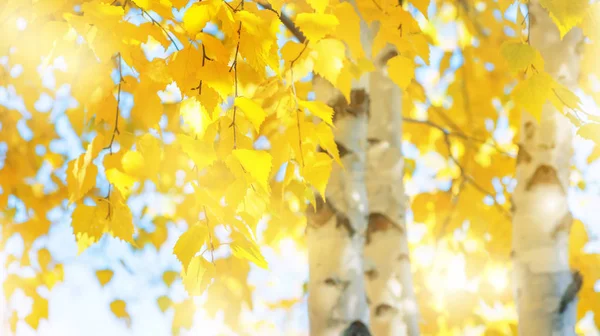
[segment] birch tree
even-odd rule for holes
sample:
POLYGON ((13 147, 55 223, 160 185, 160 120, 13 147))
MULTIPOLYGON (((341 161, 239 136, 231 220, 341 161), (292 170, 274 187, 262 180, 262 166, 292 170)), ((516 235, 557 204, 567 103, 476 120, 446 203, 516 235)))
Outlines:
MULTIPOLYGON (((572 219, 567 200, 571 159, 572 153, 573 127, 561 110, 551 103, 531 101, 528 106, 528 112, 523 113, 516 176, 518 184, 513 196, 513 251, 515 296, 519 319, 518 327, 519 335, 575 335, 577 292, 583 283, 579 271, 570 269, 568 240, 572 219)), ((560 99, 562 86, 572 90, 576 89, 580 74, 581 45, 583 36, 579 28, 567 29, 559 22, 558 27, 552 19, 552 3, 544 1, 531 1, 528 6, 529 34, 527 42, 541 55, 541 59, 527 69, 532 75, 515 90, 517 96, 526 94, 525 86, 539 90, 539 86, 546 86, 560 99)), ((536 100, 535 95, 522 98, 536 100)))

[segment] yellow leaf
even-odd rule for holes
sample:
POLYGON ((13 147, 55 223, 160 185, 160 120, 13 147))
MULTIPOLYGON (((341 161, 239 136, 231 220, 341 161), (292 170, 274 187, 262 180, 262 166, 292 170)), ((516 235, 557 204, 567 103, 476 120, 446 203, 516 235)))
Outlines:
POLYGON ((251 99, 244 97, 236 97, 235 100, 235 105, 243 111, 247 119, 252 123, 258 133, 259 129, 260 131, 260 127, 266 117, 266 113, 260 105, 251 99))
POLYGON ((195 97, 185 99, 181 102, 180 111, 183 121, 186 126, 190 127, 193 134, 199 137, 203 137, 206 130, 212 121, 208 113, 204 107, 195 97))
POLYGON ((333 14, 340 20, 340 24, 336 28, 334 35, 345 42, 352 53, 355 59, 359 59, 365 56, 362 44, 360 40, 360 18, 352 6, 349 2, 341 2, 333 8, 333 14))
POLYGON ((187 270, 183 275, 183 283, 185 288, 189 295, 202 295, 210 284, 212 279, 215 275, 215 266, 202 256, 197 256, 192 259, 187 270))
POLYGON ((533 64, 538 71, 543 71, 543 59, 538 50, 527 44, 514 42, 504 42, 501 48, 501 54, 507 61, 512 72, 513 71, 518 71, 523 70, 533 64))
POLYGON ((600 34, 600 3, 594 2, 590 7, 582 23, 581 22, 581 27, 585 35, 595 41, 597 41, 600 34))
POLYGON ((52 258, 50 253, 47 248, 43 248, 38 250, 38 262, 42 270, 47 270, 49 265, 52 260, 52 258))
MULTIPOLYGON (((111 212, 108 219, 107 227, 107 231, 114 237, 133 244, 133 235, 134 231, 132 214, 129 208, 120 195, 116 196, 111 196, 111 212)), ((113 195, 118 193, 117 191, 113 191, 113 195)))
POLYGON ((234 255, 239 258, 244 259, 251 261, 261 268, 266 269, 268 268, 268 264, 257 245, 239 233, 232 236, 233 242, 230 243, 230 247, 234 255))
POLYGON ((334 135, 332 129, 324 123, 319 123, 316 127, 316 133, 319 139, 320 144, 328 153, 332 155, 335 161, 341 166, 342 164, 337 146, 335 142, 334 135))
POLYGON ((31 313, 25 317, 24 321, 34 329, 37 329, 39 325, 39 320, 48 318, 48 300, 35 293, 33 297, 33 304, 31 308, 31 313))
POLYGON ((320 40, 314 45, 313 50, 316 51, 316 55, 314 59, 314 71, 326 79, 332 84, 336 84, 341 71, 344 65, 343 61, 347 58, 344 44, 339 40, 327 38, 320 40))
POLYGON ((136 0, 134 1, 137 6, 143 9, 148 10, 150 6, 150 1, 152 0, 136 0))
POLYGON ((111 203, 105 199, 97 199, 97 206, 89 206, 79 203, 73 212, 72 217, 72 227, 78 243, 80 253, 92 244, 98 241, 102 236, 104 232, 109 232, 112 236, 123 240, 132 243, 134 227, 131 212, 120 196, 118 190, 114 190, 111 194, 111 203))
POLYGON ((334 111, 331 107, 324 103, 319 101, 309 101, 297 100, 300 107, 308 109, 312 114, 318 117, 329 125, 333 127, 333 115, 334 111))
POLYGON ((208 231, 206 225, 200 224, 200 223, 191 226, 188 230, 181 235, 177 241, 173 249, 173 252, 178 259, 182 264, 185 273, 187 272, 188 266, 193 257, 198 253, 208 237, 208 231))
POLYGON ((586 229, 583 223, 579 220, 574 220, 571 227, 569 235, 569 248, 571 257, 577 257, 577 255, 582 254, 583 247, 588 243, 589 239, 586 229))
POLYGON ((295 23, 309 41, 315 42, 329 34, 333 33, 339 22, 336 16, 330 14, 312 13, 301 13, 296 16, 295 23))
POLYGON ((426 18, 428 14, 428 9, 430 2, 430 0, 410 0, 409 2, 422 13, 426 18))
POLYGON ((169 287, 170 287, 177 277, 178 273, 174 271, 165 271, 163 274, 162 278, 164 283, 169 287))
POLYGON ((157 298, 157 303, 159 307, 163 313, 171 306, 173 305, 173 303, 171 299, 167 296, 165 295, 163 295, 157 298))
POLYGON ((560 33, 561 39, 574 27, 582 21, 585 15, 589 5, 589 0, 571 0, 567 1, 559 0, 539 0, 539 3, 549 11, 551 17, 559 29, 560 33))
POLYGON ((541 117, 542 108, 543 106, 549 98, 555 83, 552 77, 544 72, 532 74, 532 76, 518 83, 513 92, 513 96, 516 103, 523 107, 539 121, 541 117))
POLYGON ((550 100, 557 109, 563 113, 567 113, 565 109, 576 110, 581 109, 581 102, 578 96, 566 87, 566 86, 556 83, 554 88, 553 86, 553 95, 550 96, 550 100))
POLYGON ((108 170, 107 169, 106 174, 107 180, 117 188, 125 198, 129 195, 136 181, 136 179, 122 172, 115 168, 112 168, 108 170))
POLYGON ((121 157, 121 163, 123 168, 126 173, 135 176, 146 177, 146 172, 144 159, 142 155, 139 151, 128 151, 121 157))
POLYGON ((201 170, 209 166, 217 159, 215 151, 212 142, 207 143, 203 141, 194 139, 184 134, 179 134, 176 136, 178 143, 182 149, 192 160, 196 166, 197 169, 201 170))
POLYGON ((587 163, 589 164, 595 161, 599 158, 600 158, 600 145, 596 144, 595 143, 592 153, 588 156, 587 163))
POLYGON ((390 78, 402 89, 406 89, 414 77, 415 69, 415 65, 413 60, 408 58, 404 56, 398 55, 388 60, 387 64, 388 68, 387 70, 390 78))
POLYGON ((215 15, 217 10, 214 5, 212 1, 203 1, 195 3, 189 8, 184 12, 183 21, 184 27, 189 34, 193 36, 202 30, 205 26, 215 15))
POLYGON ((594 141, 597 145, 600 145, 600 124, 598 123, 587 123, 577 129, 577 135, 581 136, 582 138, 594 141))
POLYGON ((329 4, 329 0, 307 0, 307 3, 313 8, 314 8, 317 13, 324 13, 325 10, 329 4))
POLYGON ((125 301, 121 300, 115 300, 110 303, 110 308, 113 314, 118 318, 125 320, 128 326, 130 326, 131 321, 130 316, 127 311, 127 309, 125 301))
POLYGON ((326 186, 330 176, 332 168, 332 160, 327 154, 320 152, 322 153, 316 153, 315 159, 310 161, 308 159, 303 171, 303 175, 306 181, 316 188, 319 192, 324 200, 325 198, 325 194, 326 186))
POLYGON ((265 191, 269 191, 269 177, 272 166, 272 157, 267 151, 262 151, 243 149, 237 149, 233 151, 234 158, 235 157, 244 169, 246 173, 250 175, 265 191))
POLYGON ((189 298, 173 306, 175 311, 172 324, 173 328, 171 333, 175 335, 180 328, 185 328, 190 329, 193 323, 195 308, 193 298, 189 298))
POLYGON ((98 280, 102 287, 103 287, 112 279, 113 275, 114 274, 112 270, 108 269, 103 269, 105 270, 100 270, 96 271, 96 276, 98 280))
POLYGON ((98 241, 102 235, 106 226, 106 219, 108 215, 108 202, 104 201, 96 206, 89 206, 82 204, 78 204, 72 215, 72 226, 79 245, 79 240, 84 240, 85 244, 80 246, 79 253, 88 246, 98 241))
POLYGON ((67 184, 69 192, 69 202, 73 203, 84 197, 87 192, 95 185, 97 173, 98 172, 97 168, 92 162, 98 155, 101 150, 102 150, 105 138, 101 135, 97 135, 87 147, 86 152, 78 157, 77 159, 69 162, 67 169, 67 184))

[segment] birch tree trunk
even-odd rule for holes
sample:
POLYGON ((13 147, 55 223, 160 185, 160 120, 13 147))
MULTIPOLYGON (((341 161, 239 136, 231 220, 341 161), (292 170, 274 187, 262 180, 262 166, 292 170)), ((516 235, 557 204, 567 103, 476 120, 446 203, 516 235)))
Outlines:
POLYGON ((397 335, 419 336, 418 311, 413 286, 405 219, 407 199, 403 187, 404 163, 402 153, 401 121, 402 91, 379 69, 370 75, 371 113, 369 123, 369 147, 367 155, 367 186, 370 211, 365 251, 367 291, 370 305, 371 327, 373 334, 378 336, 397 335))
POLYGON ((364 325, 368 325, 369 314, 365 292, 363 254, 368 211, 367 196, 365 181, 367 138, 367 117, 369 105, 369 98, 365 88, 356 88, 352 90, 349 105, 342 95, 323 79, 316 77, 314 85, 317 99, 326 102, 334 108, 335 127, 334 133, 344 168, 334 165, 326 192, 326 203, 317 196, 317 208, 308 210, 307 238, 309 266, 308 299, 311 336, 340 336, 354 321, 361 321, 364 325))
MULTIPOLYGON (((515 295, 518 313, 519 335, 575 335, 576 311, 575 298, 570 298, 573 287, 581 278, 569 268, 568 237, 572 220, 567 201, 567 193, 569 185, 569 170, 572 153, 572 125, 551 103, 545 103, 539 124, 530 114, 523 113, 516 174, 518 185, 513 196, 513 251, 515 295)), ((529 7, 530 33, 530 44, 539 50, 545 62, 545 69, 555 80, 571 89, 577 86, 579 74, 579 61, 578 44, 583 40, 580 29, 573 29, 561 40, 558 30, 545 9, 536 1, 531 1, 529 7)))

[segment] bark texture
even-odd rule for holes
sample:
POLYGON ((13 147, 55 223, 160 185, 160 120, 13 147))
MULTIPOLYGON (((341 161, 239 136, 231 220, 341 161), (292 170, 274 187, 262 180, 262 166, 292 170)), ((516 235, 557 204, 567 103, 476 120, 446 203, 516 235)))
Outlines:
MULTIPOLYGON (((523 114, 516 173, 518 184, 513 196, 513 242, 514 286, 519 322, 519 335, 575 335, 576 307, 573 300, 567 304, 561 303, 571 284, 578 279, 569 266, 568 237, 572 219, 567 201, 570 160, 573 152, 571 123, 551 103, 545 103, 540 123, 527 113, 523 114)), ((582 32, 578 29, 571 30, 561 41, 558 30, 546 10, 539 5, 538 1, 531 1, 529 7, 530 31, 530 44, 540 51, 545 63, 545 70, 560 83, 571 89, 576 88, 580 69, 579 44, 582 40, 582 32)))
POLYGON ((418 310, 413 286, 405 219, 407 199, 403 187, 404 164, 402 152, 401 120, 402 92, 386 75, 380 68, 370 75, 371 117, 369 121, 369 148, 367 154, 367 187, 370 213, 365 247, 367 292, 370 303, 371 327, 373 334, 378 336, 397 335, 418 336, 419 332, 418 310))
POLYGON ((311 336, 339 336, 356 321, 361 321, 368 326, 368 309, 365 291, 363 253, 367 225, 368 207, 365 181, 367 138, 367 117, 369 105, 369 98, 365 89, 360 87, 352 90, 351 99, 349 103, 323 79, 316 78, 314 83, 317 99, 328 103, 335 108, 335 126, 334 135, 340 149, 341 159, 345 170, 335 164, 326 190, 326 202, 321 201, 319 196, 316 211, 308 210, 307 238, 309 261, 308 299, 311 336))

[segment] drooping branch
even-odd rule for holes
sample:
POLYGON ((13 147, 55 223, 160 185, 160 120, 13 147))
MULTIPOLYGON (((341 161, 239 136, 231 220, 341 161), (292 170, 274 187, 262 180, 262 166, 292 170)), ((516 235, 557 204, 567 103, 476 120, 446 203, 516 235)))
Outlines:
POLYGON ((302 32, 298 28, 290 18, 282 12, 283 13, 278 13, 271 5, 271 4, 260 1, 257 1, 258 4, 264 8, 275 13, 279 18, 279 19, 290 32, 298 39, 300 43, 304 43, 306 40, 306 38, 302 32))

